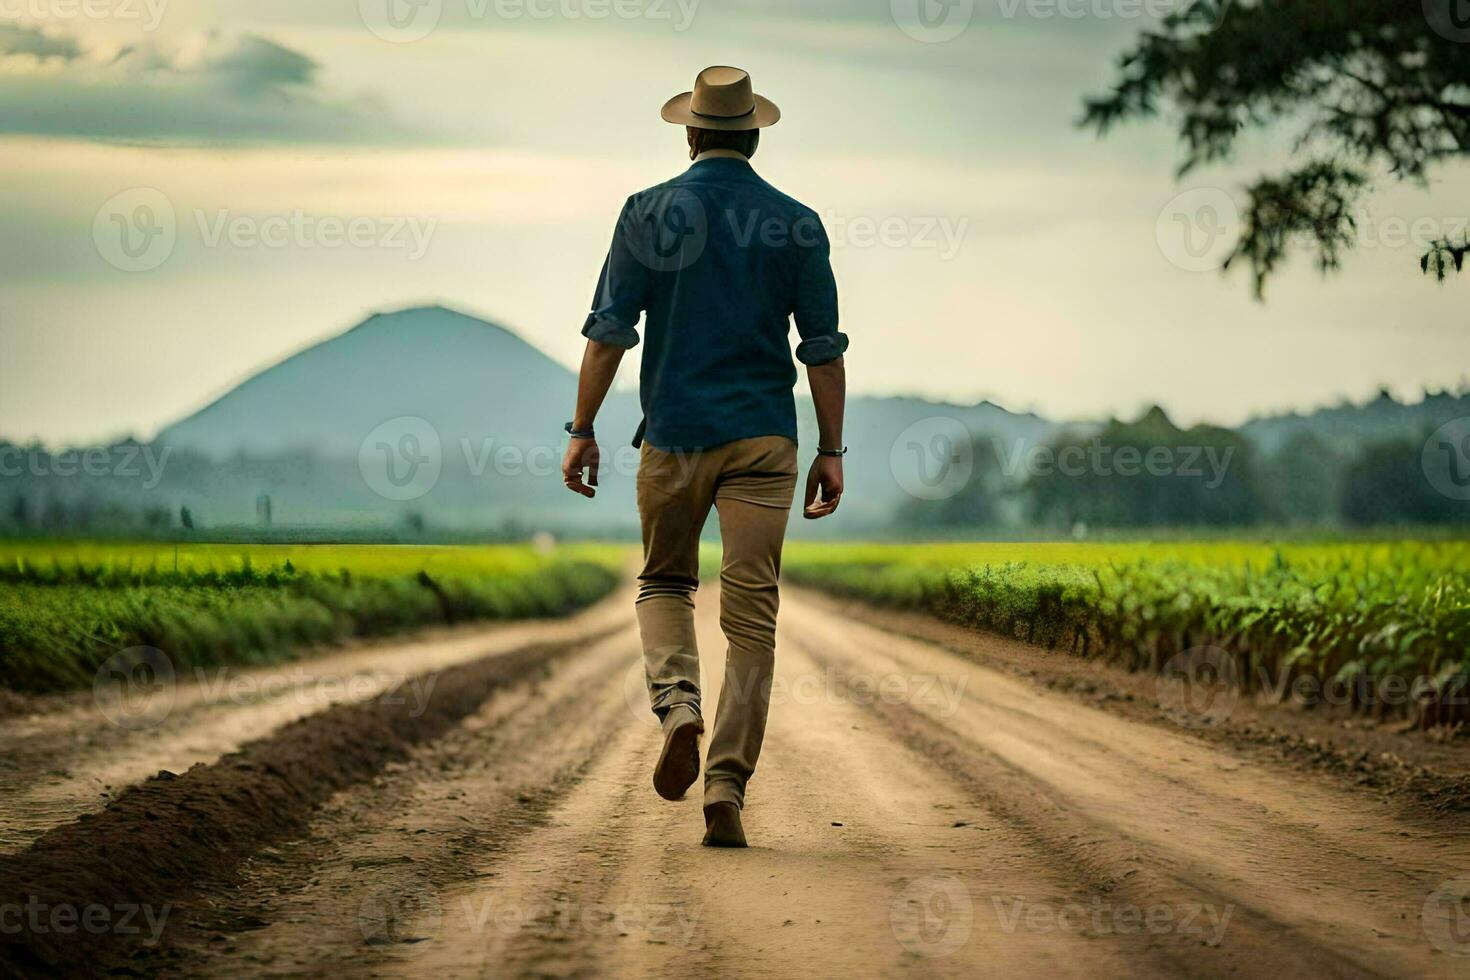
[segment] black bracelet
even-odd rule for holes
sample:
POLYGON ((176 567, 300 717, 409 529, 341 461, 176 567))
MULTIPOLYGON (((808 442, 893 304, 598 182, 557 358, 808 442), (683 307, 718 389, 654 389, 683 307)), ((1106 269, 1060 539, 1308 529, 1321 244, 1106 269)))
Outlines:
POLYGON ((841 450, 828 450, 819 448, 817 451, 818 456, 841 458, 847 454, 848 449, 845 445, 841 450))
POLYGON ((573 439, 584 439, 595 440, 595 434, 593 429, 589 429, 582 431, 575 430, 573 422, 567 422, 563 428, 573 439))

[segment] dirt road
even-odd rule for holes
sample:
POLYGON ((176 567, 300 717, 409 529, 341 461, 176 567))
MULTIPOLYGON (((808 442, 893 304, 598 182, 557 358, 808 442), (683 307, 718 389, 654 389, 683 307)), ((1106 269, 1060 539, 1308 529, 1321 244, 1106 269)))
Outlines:
MULTIPOLYGON (((416 648, 438 686, 422 705, 381 706, 380 688, 316 705, 284 729, 279 705, 234 704, 208 724, 216 740, 192 744, 187 725, 154 742, 203 764, 180 778, 147 783, 147 818, 126 793, 83 824, 39 825, 99 806, 51 786, 42 815, 6 802, 0 814, 13 853, 0 856, 0 899, 17 893, 9 881, 98 881, 82 840, 127 842, 151 819, 180 841, 172 877, 150 877, 163 860, 136 866, 160 941, 101 937, 90 954, 148 971, 195 976, 306 975, 417 977, 532 976, 1470 976, 1470 830, 1453 822, 1410 819, 1376 798, 1232 751, 1181 728, 1132 721, 936 647, 855 621, 825 603, 789 590, 784 604, 771 723, 746 813, 749 851, 703 850, 698 798, 667 804, 649 786, 659 733, 644 705, 636 633, 626 595, 556 627, 518 627, 416 648), (201 808, 217 823, 257 814, 229 847, 194 845, 201 808), (237 802, 274 778, 296 787, 255 812, 237 802), (341 754, 352 762, 331 792, 308 793, 341 754), (238 756, 226 755, 226 731, 260 738, 238 756), (364 753, 365 731, 392 751, 364 753), (423 715, 410 726, 393 712, 423 715)), ((701 595, 700 634, 711 706, 722 652, 713 588, 701 595)), ((127 778, 104 744, 86 740, 70 754, 69 770, 127 778)), ((12 787, 30 777, 22 764, 4 775, 12 787)), ((0 745, 20 744, 13 725, 0 728, 0 745)))

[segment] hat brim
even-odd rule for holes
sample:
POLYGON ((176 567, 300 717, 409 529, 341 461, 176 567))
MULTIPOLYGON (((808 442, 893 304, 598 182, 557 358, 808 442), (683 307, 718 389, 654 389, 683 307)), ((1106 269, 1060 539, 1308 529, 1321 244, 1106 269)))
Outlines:
POLYGON ((735 131, 765 128, 773 125, 781 119, 781 113, 778 107, 768 99, 758 94, 754 96, 755 107, 751 112, 739 117, 713 117, 696 114, 691 107, 693 92, 685 92, 670 99, 663 107, 661 113, 663 120, 672 124, 696 127, 705 129, 735 131))

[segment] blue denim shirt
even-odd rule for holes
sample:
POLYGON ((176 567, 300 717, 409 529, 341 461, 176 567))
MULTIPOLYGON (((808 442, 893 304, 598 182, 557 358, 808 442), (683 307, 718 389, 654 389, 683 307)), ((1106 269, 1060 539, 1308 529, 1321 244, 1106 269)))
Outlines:
POLYGON ((788 337, 793 315, 801 340, 794 355, 805 364, 818 365, 838 359, 849 345, 838 328, 837 291, 829 261, 830 243, 818 214, 764 182, 744 159, 713 157, 696 162, 682 175, 627 199, 582 333, 590 339, 628 349, 639 343, 638 324, 643 316, 645 340, 639 389, 651 446, 667 450, 700 450, 756 436, 779 435, 797 439, 793 388, 798 377, 788 337))

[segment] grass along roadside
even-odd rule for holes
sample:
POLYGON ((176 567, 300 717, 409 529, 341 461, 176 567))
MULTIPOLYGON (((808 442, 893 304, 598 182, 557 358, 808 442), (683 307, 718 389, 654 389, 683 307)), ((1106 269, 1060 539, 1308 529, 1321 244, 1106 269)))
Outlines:
POLYGON ((1161 544, 1080 544, 790 545, 782 565, 790 581, 882 606, 925 611, 952 622, 1142 671, 1194 670, 1206 653, 1231 684, 1248 693, 1294 699, 1309 704, 1340 698, 1356 711, 1412 719, 1421 727, 1470 721, 1470 544, 1429 542, 1274 545, 1266 543, 1186 542, 1161 544))
POLYGON ((117 652, 136 647, 158 647, 178 668, 270 663, 290 659, 299 648, 452 623, 559 615, 590 604, 613 590, 627 552, 620 546, 572 545, 543 553, 527 546, 360 546, 195 545, 25 542, 0 545, 0 686, 24 694, 46 694, 91 685, 100 667, 117 652))

